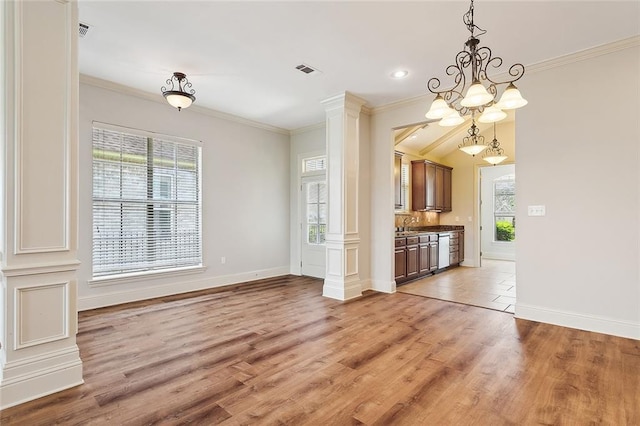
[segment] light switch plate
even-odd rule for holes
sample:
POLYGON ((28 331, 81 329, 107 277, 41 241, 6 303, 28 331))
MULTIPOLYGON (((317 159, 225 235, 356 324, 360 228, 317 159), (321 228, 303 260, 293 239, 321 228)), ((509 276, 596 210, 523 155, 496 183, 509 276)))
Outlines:
POLYGON ((546 212, 546 210, 545 205, 531 205, 529 206, 528 207, 528 216, 545 216, 546 212))

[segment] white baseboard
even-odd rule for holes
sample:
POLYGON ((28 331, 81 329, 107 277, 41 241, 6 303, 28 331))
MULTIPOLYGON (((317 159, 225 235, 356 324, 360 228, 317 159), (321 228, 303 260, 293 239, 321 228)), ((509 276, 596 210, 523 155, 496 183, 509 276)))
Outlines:
POLYGON ((375 280, 371 279, 371 289, 380 292, 391 294, 396 292, 396 285, 395 281, 391 281, 375 280))
POLYGON ((0 384, 0 410, 4 409, 76 386, 84 383, 82 376, 82 364, 77 346, 72 348, 46 353, 12 362, 8 362, 3 366, 2 377, 0 384), (34 394, 34 389, 39 390, 34 394))
POLYGON ((485 259, 497 260, 514 261, 516 260, 516 256, 515 253, 511 253, 491 252, 487 252, 483 251, 481 256, 485 259))
POLYGON ((121 290, 78 298, 78 310, 82 311, 131 302, 208 289, 268 278, 279 276, 288 275, 290 272, 289 266, 282 266, 280 267, 252 271, 236 274, 206 278, 188 281, 180 280, 180 276, 176 276, 176 281, 169 284, 151 286, 129 290, 121 290))
POLYGON ((605 317, 586 315, 572 312, 560 311, 550 309, 536 306, 528 305, 516 302, 515 313, 516 318, 557 325, 572 328, 622 337, 640 340, 640 323, 619 320, 605 317))

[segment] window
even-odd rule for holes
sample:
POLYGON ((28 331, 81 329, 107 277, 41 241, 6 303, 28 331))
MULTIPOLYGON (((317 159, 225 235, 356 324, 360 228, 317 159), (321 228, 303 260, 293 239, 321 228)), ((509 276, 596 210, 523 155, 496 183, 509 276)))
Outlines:
POLYGON ((326 170, 326 156, 319 156, 317 157, 313 157, 304 159, 303 162, 302 174, 306 174, 314 172, 318 172, 326 170))
POLYGON ((93 131, 93 277, 103 277, 138 272, 167 270, 202 265, 201 240, 201 177, 200 165, 201 149, 196 141, 179 140, 139 131, 107 125, 96 125, 93 131))
POLYGON ((327 216, 327 190, 325 182, 311 182, 306 185, 307 191, 307 204, 306 208, 307 216, 307 243, 316 245, 325 243, 327 216))
POLYGON ((494 180, 493 184, 494 188, 494 211, 495 233, 495 241, 515 241, 515 229, 516 225, 515 216, 515 175, 506 175, 494 180))

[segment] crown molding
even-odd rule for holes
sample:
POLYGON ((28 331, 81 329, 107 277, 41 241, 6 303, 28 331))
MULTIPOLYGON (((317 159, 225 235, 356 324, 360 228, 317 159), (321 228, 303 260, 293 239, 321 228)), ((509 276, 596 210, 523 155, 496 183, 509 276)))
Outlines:
MULTIPOLYGON (((162 104, 167 103, 162 96, 99 78, 90 76, 84 74, 80 74, 80 83, 140 98, 162 104)), ((218 111, 197 105, 191 105, 188 110, 212 117, 229 121, 280 134, 290 136, 289 130, 273 126, 248 119, 238 116, 218 111)))
POLYGON ((301 134, 315 130, 322 129, 326 128, 326 123, 327 122, 324 121, 317 123, 297 128, 290 131, 290 135, 292 136, 301 134))
MULTIPOLYGON (((626 49, 640 46, 640 36, 633 36, 621 40, 593 47, 536 63, 526 65, 526 73, 534 73, 601 56, 626 49)), ((428 106, 427 104, 433 96, 430 92, 425 94, 397 101, 377 107, 371 108, 371 114, 378 114, 392 110, 418 102, 425 102, 425 111, 428 106)), ((507 76, 507 73, 503 73, 495 77, 503 76, 507 76)))
POLYGON ((626 49, 640 46, 640 36, 634 36, 613 42, 593 47, 554 58, 526 66, 527 73, 534 73, 566 65, 601 56, 626 49))

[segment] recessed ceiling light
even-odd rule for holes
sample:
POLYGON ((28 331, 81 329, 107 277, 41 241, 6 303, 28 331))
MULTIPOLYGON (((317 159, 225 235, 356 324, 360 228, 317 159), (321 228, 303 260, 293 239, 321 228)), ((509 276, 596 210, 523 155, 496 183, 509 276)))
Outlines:
POLYGON ((416 139, 417 138, 417 134, 416 136, 415 134, 411 136, 410 139, 416 139))
POLYGON ((406 70, 400 70, 393 72, 391 75, 392 78, 399 79, 405 78, 410 73, 406 70))

